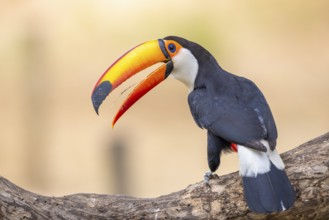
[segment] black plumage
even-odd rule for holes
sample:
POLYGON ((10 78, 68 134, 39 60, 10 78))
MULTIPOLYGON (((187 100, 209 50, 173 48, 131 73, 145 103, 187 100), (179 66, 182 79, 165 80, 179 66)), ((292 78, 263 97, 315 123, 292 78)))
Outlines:
POLYGON ((188 96, 188 101, 192 115, 199 127, 204 128, 211 132, 215 135, 229 142, 239 144, 262 151, 266 151, 265 146, 259 141, 263 139, 268 141, 272 150, 276 147, 277 131, 276 126, 270 109, 262 93, 253 82, 245 78, 230 73, 222 69, 218 64, 214 57, 205 49, 201 46, 197 44, 178 37, 171 36, 164 39, 174 40, 181 44, 183 47, 188 48, 197 59, 199 67, 199 71, 195 80, 194 89, 188 96))
POLYGON ((260 174, 255 177, 243 177, 243 183, 245 195, 246 200, 250 209, 255 212, 262 213, 268 213, 280 211, 284 211, 292 206, 296 197, 293 189, 286 174, 283 170, 277 169, 271 162, 271 168, 270 172, 264 174, 260 174))
MULTIPOLYGON (((262 152, 272 151, 276 148, 277 131, 274 119, 269 106, 264 96, 258 87, 250 80, 230 73, 221 68, 213 56, 205 49, 202 46, 179 37, 172 36, 164 38, 176 41, 191 52, 198 62, 198 70, 193 89, 188 96, 188 101, 192 115, 198 126, 208 130, 208 146, 207 151, 209 169, 213 172, 219 167, 221 151, 229 148, 231 143, 240 145, 262 152), (265 148, 264 141, 268 143, 270 149, 265 148)), ((277 211, 282 211, 292 206, 295 199, 295 193, 282 167, 279 169, 269 162, 270 158, 265 157, 264 166, 270 163, 271 165, 266 173, 258 173, 254 176, 243 176, 243 182, 246 200, 250 209, 257 212, 266 213, 277 211)))

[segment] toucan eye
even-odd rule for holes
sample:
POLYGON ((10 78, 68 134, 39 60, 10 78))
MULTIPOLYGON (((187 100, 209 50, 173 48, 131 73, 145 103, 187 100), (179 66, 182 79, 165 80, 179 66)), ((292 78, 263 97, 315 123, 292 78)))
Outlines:
POLYGON ((176 47, 175 44, 172 43, 171 42, 168 46, 169 51, 172 53, 174 53, 176 51, 176 47))

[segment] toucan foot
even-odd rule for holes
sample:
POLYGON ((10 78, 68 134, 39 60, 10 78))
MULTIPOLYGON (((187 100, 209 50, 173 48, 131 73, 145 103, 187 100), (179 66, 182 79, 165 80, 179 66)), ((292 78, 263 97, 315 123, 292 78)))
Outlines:
POLYGON ((209 181, 211 181, 209 180, 217 177, 218 179, 218 177, 215 173, 214 175, 211 171, 209 171, 205 173, 204 176, 204 182, 209 188, 210 186, 209 181))

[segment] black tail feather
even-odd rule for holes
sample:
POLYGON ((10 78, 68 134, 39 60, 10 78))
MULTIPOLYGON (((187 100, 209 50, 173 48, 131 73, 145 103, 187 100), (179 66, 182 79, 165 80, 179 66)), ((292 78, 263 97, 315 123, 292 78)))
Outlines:
POLYGON ((286 174, 284 170, 278 170, 271 162, 271 167, 270 172, 264 174, 260 174, 255 177, 243 177, 243 182, 245 197, 248 206, 252 211, 260 213, 267 213, 283 211, 291 207, 295 200, 295 193, 286 174))

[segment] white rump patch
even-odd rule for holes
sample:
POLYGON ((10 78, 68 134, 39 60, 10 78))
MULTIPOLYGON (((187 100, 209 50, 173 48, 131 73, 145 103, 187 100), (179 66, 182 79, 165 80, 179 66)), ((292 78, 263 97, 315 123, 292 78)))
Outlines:
POLYGON ((197 75, 199 66, 197 60, 189 50, 184 48, 181 48, 177 54, 172 58, 174 68, 170 75, 171 76, 185 84, 188 88, 190 93, 192 90, 193 92, 195 79, 197 75))
POLYGON ((268 142, 264 140, 260 141, 266 146, 267 150, 267 152, 263 152, 239 145, 237 145, 238 147, 238 153, 240 164, 240 174, 241 176, 250 177, 255 177, 259 174, 263 174, 269 172, 270 170, 270 160, 278 169, 283 170, 284 168, 284 164, 280 156, 275 149, 274 151, 270 150, 268 142))
POLYGON ((282 170, 286 167, 285 166, 281 158, 281 157, 276 150, 275 148, 273 151, 272 151, 269 146, 268 142, 264 140, 260 141, 266 146, 267 150, 267 152, 266 152, 270 160, 276 167, 277 168, 281 170, 282 170))
POLYGON ((259 174, 263 174, 266 173, 270 171, 270 164, 269 159, 266 153, 262 152, 249 148, 245 147, 241 145, 237 145, 238 147, 238 153, 240 164, 240 174, 241 176, 250 177, 256 177, 258 173, 259 174))

